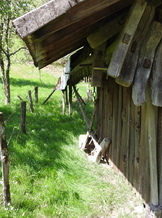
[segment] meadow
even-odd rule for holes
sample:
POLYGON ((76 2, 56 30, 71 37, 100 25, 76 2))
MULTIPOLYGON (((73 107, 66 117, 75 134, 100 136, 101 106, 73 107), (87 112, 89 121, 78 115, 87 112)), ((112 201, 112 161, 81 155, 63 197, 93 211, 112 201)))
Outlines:
MULTIPOLYGON (((30 63, 26 64, 17 64, 13 65, 11 73, 11 105, 4 105, 4 97, 2 89, 2 82, 0 78, 0 111, 4 113, 7 140, 9 152, 10 166, 10 178, 11 206, 7 209, 4 208, 2 194, 0 196, 0 217, 5 218, 17 218, 21 217, 40 218, 89 218, 124 217, 145 217, 142 209, 143 201, 137 197, 135 193, 121 175, 116 174, 114 170, 107 164, 98 164, 89 162, 84 152, 79 150, 78 143, 79 134, 85 134, 87 130, 79 109, 77 102, 73 100, 73 113, 70 117, 67 111, 63 116, 62 111, 61 92, 56 91, 47 103, 43 106, 42 103, 50 93, 57 82, 58 77, 63 72, 62 65, 58 63, 39 71, 30 63), (27 133, 23 134, 20 130, 20 100, 17 95, 27 102, 27 122, 26 127, 27 133), (27 95, 29 90, 33 91, 35 86, 39 86, 39 102, 34 105, 34 113, 30 113, 27 95)), ((79 91, 87 103, 87 111, 91 112, 93 106, 86 99, 85 83, 78 85, 79 91)))

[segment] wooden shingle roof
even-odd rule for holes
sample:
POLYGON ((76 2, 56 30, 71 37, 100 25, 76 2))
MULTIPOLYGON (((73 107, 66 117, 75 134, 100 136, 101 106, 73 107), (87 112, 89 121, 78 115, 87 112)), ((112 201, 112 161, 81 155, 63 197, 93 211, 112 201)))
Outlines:
POLYGON ((107 20, 111 19, 121 10, 132 4, 135 0, 76 0, 52 0, 46 4, 32 11, 13 21, 13 25, 15 26, 17 32, 26 44, 34 61, 35 66, 41 69, 42 68, 51 63, 84 45, 87 41, 87 36, 89 35, 103 23, 107 20))

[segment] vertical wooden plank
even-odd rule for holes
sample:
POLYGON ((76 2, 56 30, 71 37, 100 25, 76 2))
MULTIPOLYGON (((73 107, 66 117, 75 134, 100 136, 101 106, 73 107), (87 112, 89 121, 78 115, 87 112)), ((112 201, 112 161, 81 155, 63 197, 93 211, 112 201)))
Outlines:
POLYGON ((141 123, 141 107, 137 106, 136 106, 133 104, 135 108, 135 115, 134 126, 135 130, 134 135, 135 133, 134 138, 135 153, 134 164, 134 172, 133 185, 136 189, 138 185, 138 179, 139 169, 140 153, 140 139, 141 123))
POLYGON ((159 195, 159 204, 162 205, 162 154, 161 156, 162 152, 162 109, 160 106, 158 109, 158 121, 157 136, 157 150, 158 166, 158 179, 159 195))
POLYGON ((146 94, 147 98, 147 111, 148 129, 148 145, 149 153, 150 171, 150 195, 151 203, 154 205, 158 205, 158 186, 157 167, 157 149, 156 151, 157 141, 156 139, 157 135, 157 107, 156 107, 152 105, 149 87, 147 86, 146 94))
POLYGON ((122 129, 122 106, 123 98, 122 91, 123 93, 123 88, 122 86, 118 86, 118 109, 117 118, 118 116, 117 121, 118 119, 117 123, 117 127, 118 129, 117 134, 116 138, 117 136, 117 159, 116 164, 118 168, 120 168, 120 164, 122 160, 121 155, 121 137, 122 131, 121 133, 122 129))
MULTIPOLYGON (((109 76, 108 80, 105 81, 105 87, 104 91, 105 91, 104 99, 106 102, 106 104, 104 104, 105 111, 104 114, 105 112, 104 129, 105 129, 104 133, 104 137, 107 137, 112 139, 112 122, 113 106, 113 89, 114 79, 110 77, 109 76)), ((109 156, 111 160, 112 158, 112 151, 113 149, 112 144, 109 149, 109 156)))
POLYGON ((119 117, 118 117, 119 101, 119 87, 115 82, 114 80, 114 82, 113 103, 113 110, 112 127, 112 159, 113 163, 117 166, 117 161, 119 157, 117 139, 118 131, 120 131, 118 126, 118 121, 119 117))
POLYGON ((130 95, 129 90, 130 89, 123 87, 123 99, 122 116, 122 129, 121 146, 121 151, 122 159, 121 166, 121 170, 128 179, 128 168, 129 152, 128 153, 129 147, 129 143, 130 125, 129 121, 130 119, 130 95))
POLYGON ((10 205, 11 201, 10 193, 9 176, 9 167, 8 150, 7 143, 6 141, 5 128, 3 114, 4 113, 0 112, 0 150, 1 154, 2 170, 2 174, 3 190, 4 205, 6 208, 10 205))
POLYGON ((140 147, 139 145, 140 152, 139 163, 138 184, 137 189, 143 198, 147 203, 150 202, 150 164, 149 157, 148 138, 148 125, 147 112, 147 108, 146 103, 141 106, 141 123, 140 142, 140 147))
MULTIPOLYGON (((128 178, 129 182, 133 185, 135 175, 134 174, 135 168, 134 170, 135 154, 135 105, 133 103, 131 97, 130 100, 130 121, 129 119, 130 125, 130 133, 129 148, 129 152, 128 150, 129 154, 128 167, 128 178)), ((129 88, 130 92, 132 91, 129 88)))

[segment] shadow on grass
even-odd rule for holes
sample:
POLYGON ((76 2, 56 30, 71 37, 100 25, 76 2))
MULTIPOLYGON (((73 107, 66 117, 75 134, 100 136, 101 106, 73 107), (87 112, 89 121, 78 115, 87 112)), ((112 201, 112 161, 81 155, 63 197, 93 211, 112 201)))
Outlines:
POLYGON ((57 84, 46 84, 42 82, 36 82, 29 80, 22 78, 24 79, 19 79, 11 78, 10 81, 12 86, 17 86, 21 87, 26 86, 37 86, 47 88, 52 88, 57 84))
MULTIPOLYGON (((9 151, 10 155, 11 163, 13 167, 20 166, 28 166, 32 172, 38 172, 44 168, 51 169, 64 169, 70 171, 67 166, 64 162, 65 152, 63 147, 74 144, 74 138, 77 138, 78 136, 86 131, 84 122, 81 117, 80 113, 75 110, 72 116, 66 115, 61 114, 61 108, 59 108, 58 102, 56 101, 52 104, 48 104, 43 106, 39 105, 35 109, 35 113, 27 113, 27 134, 20 133, 20 112, 18 112, 18 108, 13 109, 8 107, 4 107, 3 111, 5 118, 7 121, 6 125, 7 139, 11 138, 9 145, 9 151), (14 115, 10 117, 13 111, 17 111, 14 115)), ((74 105, 76 108, 77 110, 77 105, 74 105)))

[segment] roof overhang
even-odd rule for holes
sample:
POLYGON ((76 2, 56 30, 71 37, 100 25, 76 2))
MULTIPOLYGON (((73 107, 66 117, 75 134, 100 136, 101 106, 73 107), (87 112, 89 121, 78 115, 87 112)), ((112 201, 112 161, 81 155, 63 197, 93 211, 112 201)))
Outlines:
POLYGON ((17 32, 26 44, 29 50, 34 62, 35 66, 40 69, 75 50, 83 46, 87 43, 87 38, 96 28, 100 27, 102 23, 111 19, 122 10, 126 8, 132 4, 135 0, 82 0, 78 1, 70 0, 52 0, 46 4, 32 11, 13 21, 13 24, 17 32))

